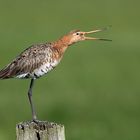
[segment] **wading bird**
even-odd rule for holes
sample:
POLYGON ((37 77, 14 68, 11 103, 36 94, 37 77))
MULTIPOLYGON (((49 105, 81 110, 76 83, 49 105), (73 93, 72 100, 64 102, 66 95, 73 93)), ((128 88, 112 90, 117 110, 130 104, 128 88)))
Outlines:
POLYGON ((9 64, 4 68, 0 71, 0 79, 16 78, 27 79, 27 78, 31 79, 31 80, 28 92, 28 96, 31 108, 32 116, 32 118, 34 121, 38 119, 37 118, 34 106, 32 100, 32 90, 34 83, 34 81, 45 74, 46 74, 57 66, 63 57, 64 54, 68 47, 77 42, 87 40, 96 40, 111 41, 107 39, 99 38, 88 37, 85 35, 102 31, 108 28, 102 28, 104 29, 99 29, 87 32, 84 32, 79 30, 75 30, 70 32, 62 37, 58 40, 50 43, 45 43, 41 44, 33 45, 22 52, 9 64))

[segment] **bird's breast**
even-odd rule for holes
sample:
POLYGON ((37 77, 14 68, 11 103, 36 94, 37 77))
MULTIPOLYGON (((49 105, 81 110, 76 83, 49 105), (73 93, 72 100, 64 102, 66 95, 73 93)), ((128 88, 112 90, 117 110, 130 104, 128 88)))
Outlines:
POLYGON ((49 62, 45 63, 38 68, 37 68, 32 72, 32 76, 35 78, 38 78, 44 75, 45 74, 46 74, 57 66, 60 61, 56 60, 51 61, 53 62, 49 62))

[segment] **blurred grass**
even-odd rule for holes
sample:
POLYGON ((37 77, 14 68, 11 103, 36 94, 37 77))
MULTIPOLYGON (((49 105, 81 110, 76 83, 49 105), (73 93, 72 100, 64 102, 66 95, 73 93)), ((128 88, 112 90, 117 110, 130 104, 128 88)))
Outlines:
MULTIPOLYGON (((66 130, 66 139, 79 140, 113 140, 140 140, 140 131, 140 101, 140 88, 139 84, 140 74, 140 67, 139 63, 140 59, 140 42, 139 44, 140 29, 139 8, 140 2, 137 0, 132 1, 128 0, 108 0, 104 1, 90 0, 83 1, 79 0, 63 1, 65 0, 53 1, 49 1, 28 0, 20 1, 16 0, 12 1, 8 0, 0 0, 0 66, 1 68, 8 63, 21 51, 32 44, 54 40, 73 29, 79 29, 87 31, 97 27, 112 25, 112 28, 108 31, 97 34, 96 36, 109 38, 113 40, 113 42, 81 42, 71 47, 66 53, 62 62, 55 70, 39 80, 37 80, 33 95, 39 118, 43 120, 47 120, 65 124, 66 130)), ((30 119, 31 115, 27 96, 28 80, 10 80, 0 81, 0 140, 15 140, 15 124, 21 121, 30 119)))

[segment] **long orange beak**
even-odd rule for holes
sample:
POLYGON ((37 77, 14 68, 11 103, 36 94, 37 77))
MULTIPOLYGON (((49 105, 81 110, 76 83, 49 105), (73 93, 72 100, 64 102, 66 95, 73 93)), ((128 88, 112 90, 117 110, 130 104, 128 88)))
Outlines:
POLYGON ((84 38, 86 40, 98 40, 107 41, 111 41, 113 40, 101 38, 87 37, 84 35, 89 34, 90 34, 103 31, 107 30, 110 26, 105 28, 104 28, 91 31, 87 32, 83 32, 84 38))

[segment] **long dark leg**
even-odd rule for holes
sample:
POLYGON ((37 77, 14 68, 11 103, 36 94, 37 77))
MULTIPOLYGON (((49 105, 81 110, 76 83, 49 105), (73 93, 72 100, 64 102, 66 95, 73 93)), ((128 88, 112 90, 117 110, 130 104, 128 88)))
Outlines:
POLYGON ((28 92, 28 96, 31 108, 32 114, 32 119, 35 120, 37 119, 34 106, 32 100, 32 90, 34 83, 34 79, 31 79, 30 86, 28 92))

